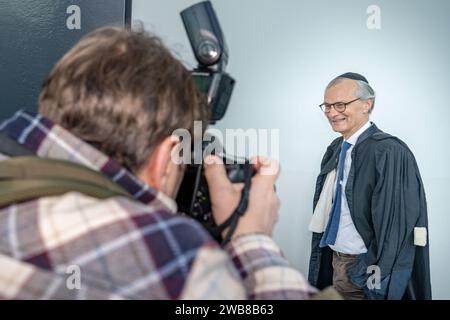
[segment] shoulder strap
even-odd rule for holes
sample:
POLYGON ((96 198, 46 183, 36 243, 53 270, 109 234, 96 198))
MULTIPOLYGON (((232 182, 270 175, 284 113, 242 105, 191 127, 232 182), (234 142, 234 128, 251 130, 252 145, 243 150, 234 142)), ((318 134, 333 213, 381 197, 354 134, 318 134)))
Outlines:
POLYGON ((29 150, 17 142, 10 138, 5 134, 1 132, 0 133, 0 153, 4 154, 8 156, 30 156, 34 154, 29 150))
POLYGON ((45 196, 60 195, 72 191, 76 191, 93 197, 102 199, 110 197, 119 196, 132 197, 127 191, 107 177, 100 173, 78 164, 68 161, 25 156, 8 159, 0 162, 0 207, 16 202, 29 200, 45 196))

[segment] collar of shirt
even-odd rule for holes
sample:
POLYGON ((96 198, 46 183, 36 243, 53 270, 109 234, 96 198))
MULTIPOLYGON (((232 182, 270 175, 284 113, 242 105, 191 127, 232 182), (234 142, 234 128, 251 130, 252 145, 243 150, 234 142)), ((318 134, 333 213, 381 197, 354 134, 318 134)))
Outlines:
POLYGON ((346 140, 345 139, 343 140, 349 143, 353 146, 355 145, 360 135, 369 128, 372 124, 372 122, 368 121, 357 131, 350 137, 346 140))
POLYGON ((177 206, 174 200, 162 193, 144 183, 127 170, 119 165, 113 160, 103 153, 89 144, 83 141, 52 121, 39 114, 20 110, 12 117, 4 121, 0 125, 0 131, 35 153, 39 157, 56 159, 69 161, 84 165, 92 169, 103 173, 125 189, 137 200, 145 204, 150 204, 156 199, 162 202, 174 214, 177 210, 177 206))

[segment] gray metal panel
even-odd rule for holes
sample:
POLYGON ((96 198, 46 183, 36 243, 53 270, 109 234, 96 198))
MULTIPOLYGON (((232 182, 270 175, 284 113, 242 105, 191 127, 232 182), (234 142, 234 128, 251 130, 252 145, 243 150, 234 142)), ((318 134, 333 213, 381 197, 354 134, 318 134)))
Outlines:
POLYGON ((131 1, 121 0, 81 0, 77 1, 63 0, 41 0, 37 1, 9 0, 0 0, 0 119, 9 116, 19 109, 37 110, 37 100, 40 90, 41 84, 57 60, 85 34, 101 26, 108 25, 124 25, 129 10, 131 1), (67 13, 67 8, 72 5, 77 5, 80 9, 80 29, 67 29, 66 21, 74 12, 67 13))

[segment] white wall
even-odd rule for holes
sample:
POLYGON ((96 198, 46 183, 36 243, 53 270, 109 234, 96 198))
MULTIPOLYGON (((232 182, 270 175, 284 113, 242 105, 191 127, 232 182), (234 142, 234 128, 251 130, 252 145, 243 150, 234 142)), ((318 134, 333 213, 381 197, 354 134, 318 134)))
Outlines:
MULTIPOLYGON (((337 135, 333 133, 317 106, 323 99, 323 90, 329 80, 342 73, 352 71, 364 74, 377 92, 377 100, 372 119, 380 128, 403 139, 413 151, 420 167, 427 194, 430 225, 430 245, 433 293, 435 299, 450 299, 450 278, 445 273, 450 261, 449 211, 447 205, 450 195, 449 147, 450 127, 446 124, 450 119, 450 61, 450 18, 450 2, 444 0, 424 1, 414 0, 342 1, 254 0, 212 0, 213 4, 225 34, 230 51, 228 70, 238 81, 225 119, 218 124, 218 128, 256 128, 279 129, 281 138, 280 155, 283 170, 277 185, 282 204, 281 215, 275 233, 275 238, 293 265, 307 275, 311 233, 306 229, 311 215, 313 190, 321 159, 327 145, 337 135), (371 3, 381 7, 381 30, 369 30, 366 25, 367 16, 366 9, 371 3)), ((188 65, 194 67, 195 63, 179 14, 181 10, 198 1, 184 0, 133 0, 133 19, 143 21, 147 29, 156 32, 175 53, 188 65)))

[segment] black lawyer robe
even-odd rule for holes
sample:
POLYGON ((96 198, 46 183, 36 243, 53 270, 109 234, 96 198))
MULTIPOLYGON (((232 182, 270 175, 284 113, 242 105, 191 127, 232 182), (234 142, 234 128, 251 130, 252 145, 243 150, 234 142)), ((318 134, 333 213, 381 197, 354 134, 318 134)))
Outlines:
MULTIPOLYGON (((359 137, 352 151, 352 163, 345 191, 352 219, 369 252, 359 256, 358 262, 349 272, 349 276, 353 283, 364 289, 369 299, 431 299, 428 231, 425 246, 414 246, 414 227, 428 228, 427 209, 424 188, 414 156, 405 143, 399 139, 381 131, 374 124, 359 137), (381 272, 380 287, 369 289, 367 284, 369 266, 377 266, 381 272)), ((320 289, 332 284, 332 250, 328 247, 320 248, 319 244, 323 233, 313 233, 309 273, 309 282, 320 289)), ((343 139, 341 137, 334 140, 327 149, 321 164, 321 171, 317 179, 313 206, 316 206, 327 174, 337 167, 337 163, 343 139)))

